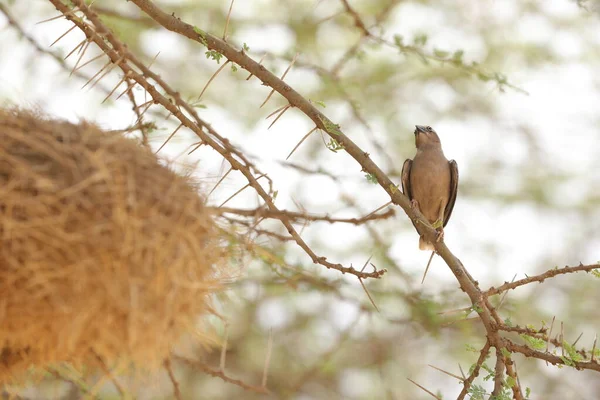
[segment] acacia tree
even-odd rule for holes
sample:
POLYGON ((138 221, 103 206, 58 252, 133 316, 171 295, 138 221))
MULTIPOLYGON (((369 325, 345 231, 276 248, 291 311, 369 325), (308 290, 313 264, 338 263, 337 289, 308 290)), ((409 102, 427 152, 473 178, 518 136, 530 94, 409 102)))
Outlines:
MULTIPOLYGON (((454 2, 346 1, 243 2, 225 1, 183 2, 176 5, 144 0, 98 2, 39 0, 47 6, 39 11, 63 29, 56 44, 36 37, 29 13, 18 1, 1 6, 7 23, 21 38, 18 45, 34 47, 36 57, 54 57, 70 82, 79 78, 101 96, 100 113, 116 108, 130 110, 134 123, 125 131, 167 157, 177 154, 179 161, 199 163, 191 172, 202 178, 210 204, 234 253, 233 264, 246 266, 219 303, 224 320, 215 322, 226 340, 221 349, 192 355, 174 354, 164 377, 167 383, 151 389, 174 397, 259 398, 268 392, 277 397, 356 398, 531 398, 592 396, 600 387, 575 385, 600 372, 595 336, 597 329, 597 268, 598 193, 591 189, 598 183, 598 165, 593 115, 587 107, 557 117, 589 119, 568 133, 579 145, 573 154, 564 145, 561 164, 550 158, 555 136, 545 137, 533 114, 508 112, 510 102, 540 101, 527 82, 549 66, 578 67, 584 72, 598 65, 598 40, 590 33, 598 26, 593 5, 566 3, 559 9, 533 2, 507 2, 503 5, 458 5, 454 2), (445 240, 435 243, 437 273, 421 285, 419 276, 427 260, 410 255, 418 237, 410 222, 429 240, 436 233, 399 190, 401 161, 413 154, 412 126, 423 121, 438 128, 444 143, 461 142, 454 148, 461 172, 458 204, 445 240), (533 249, 519 250, 520 260, 505 254, 521 231, 528 232, 533 249), (173 49, 154 44, 153 37, 169 40, 173 49), (520 276, 502 270, 516 262, 520 276), (585 168, 567 168, 575 160, 585 168), (504 218, 511 223, 504 229, 498 220, 504 218), (561 235, 546 244, 549 235, 561 235), (457 132, 445 135, 442 127, 457 132)), ((132 382, 124 389, 142 396, 145 392, 132 382)))

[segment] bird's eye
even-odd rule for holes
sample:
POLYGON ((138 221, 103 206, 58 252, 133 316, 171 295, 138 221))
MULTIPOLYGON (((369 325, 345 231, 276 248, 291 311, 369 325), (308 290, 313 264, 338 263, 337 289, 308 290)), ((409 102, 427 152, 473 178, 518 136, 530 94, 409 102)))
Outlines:
POLYGON ((432 128, 429 126, 428 126, 425 128, 429 131, 432 131, 432 128))

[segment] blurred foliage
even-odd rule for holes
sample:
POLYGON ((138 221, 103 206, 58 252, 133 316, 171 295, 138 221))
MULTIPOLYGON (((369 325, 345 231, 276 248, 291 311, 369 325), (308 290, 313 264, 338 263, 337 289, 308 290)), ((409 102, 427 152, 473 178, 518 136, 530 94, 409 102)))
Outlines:
MULTIPOLYGON (((541 75, 554 74, 557 85, 570 68, 592 74, 591 96, 599 91, 600 46, 598 13, 592 2, 513 0, 503 2, 356 0, 348 2, 371 34, 367 37, 340 0, 237 0, 229 22, 228 41, 258 59, 275 74, 281 75, 297 52, 298 58, 286 81, 306 98, 315 102, 394 179, 398 180, 403 159, 414 155, 413 125, 425 121, 438 129, 446 146, 455 138, 441 128, 465 131, 458 154, 461 177, 457 209, 449 226, 459 238, 449 244, 484 288, 513 278, 502 269, 509 266, 532 275, 559 265, 597 261, 600 229, 600 131, 596 105, 582 102, 580 114, 564 113, 563 119, 572 118, 573 132, 553 131, 539 111, 513 110, 510 103, 521 104, 530 93, 533 102, 545 101, 533 92, 541 75), (532 231, 532 247, 522 249, 516 266, 512 232, 532 231), (560 134, 572 136, 573 146, 565 146, 560 134), (551 242, 534 235, 557 235, 551 242), (500 228, 502 221, 511 221, 510 229, 500 228)), ((267 383, 273 398, 308 399, 410 399, 429 396, 405 379, 410 378, 449 399, 463 387, 456 379, 427 367, 427 363, 460 375, 457 364, 467 373, 483 344, 482 330, 452 278, 429 277, 424 287, 419 284, 425 262, 403 257, 407 246, 416 246, 416 236, 408 219, 402 216, 361 226, 330 228, 326 223, 313 223, 302 232, 319 255, 360 265, 372 256, 371 263, 389 271, 382 280, 364 282, 381 313, 376 312, 358 281, 311 264, 309 259, 292 246, 260 237, 247 250, 250 261, 244 264, 243 276, 220 297, 220 310, 228 320, 227 374, 255 386, 261 382, 270 333, 274 339, 267 383)), ((287 203, 312 212, 364 215, 386 202, 383 192, 339 151, 334 155, 315 133, 278 173, 294 182, 287 203)), ((193 103, 219 65, 201 46, 164 31, 130 2, 101 0, 93 7, 133 52, 150 63, 161 50, 152 68, 193 103), (174 50, 153 45, 166 37, 174 50)), ((570 343, 583 331, 579 345, 591 348, 591 340, 600 329, 598 280, 576 274, 510 293, 500 309, 503 317, 539 328, 554 317, 565 322, 570 343)), ((254 131, 267 128, 261 119, 285 103, 276 94, 261 113, 257 108, 269 92, 243 70, 228 67, 217 76, 200 101, 207 120, 217 111, 244 133, 220 132, 244 149, 254 131)), ((598 376, 515 356, 522 386, 531 388, 531 398, 594 398, 600 391, 598 376)), ((230 2, 222 0, 155 1, 162 9, 216 36, 222 35, 230 2)), ((227 399, 264 397, 176 363, 175 368, 185 398, 227 399)), ((271 128, 272 143, 266 144, 256 159, 275 153, 280 161, 311 127, 298 114, 294 131, 271 128)), ((171 395, 171 384, 164 375, 157 384, 138 392, 139 398, 164 398, 171 395)), ((28 6, 8 2, 27 30, 35 30, 28 6)), ((73 386, 49 377, 51 396, 68 398, 73 386)), ((491 390, 484 370, 470 392, 474 400, 491 390)), ((219 365, 220 349, 194 355, 215 368, 219 365)), ((56 14, 37 0, 35 17, 40 20, 56 14)), ((223 337, 225 329, 221 321, 214 321, 223 337)), ((261 222, 279 233, 277 223, 261 222)), ((50 79, 41 73, 36 80, 50 79)))

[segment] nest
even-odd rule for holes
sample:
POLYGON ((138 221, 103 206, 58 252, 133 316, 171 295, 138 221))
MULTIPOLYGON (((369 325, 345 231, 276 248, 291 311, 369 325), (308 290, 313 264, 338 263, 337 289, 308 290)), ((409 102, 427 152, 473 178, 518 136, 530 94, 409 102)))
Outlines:
POLYGON ((196 188, 189 179, 178 175, 160 163, 151 152, 119 134, 104 132, 89 123, 75 125, 68 122, 49 120, 27 112, 0 110, 0 383, 12 381, 29 368, 44 369, 56 363, 67 362, 82 368, 98 366, 98 359, 109 366, 119 362, 146 367, 158 366, 169 354, 182 335, 198 329, 198 317, 211 312, 209 297, 219 286, 219 251, 215 227, 196 188))

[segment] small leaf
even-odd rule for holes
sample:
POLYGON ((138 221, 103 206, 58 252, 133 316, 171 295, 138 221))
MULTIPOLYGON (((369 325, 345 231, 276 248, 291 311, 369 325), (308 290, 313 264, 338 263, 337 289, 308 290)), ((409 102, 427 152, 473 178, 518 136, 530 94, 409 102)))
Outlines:
POLYGON ((376 184, 378 183, 377 178, 372 174, 368 174, 367 172, 366 177, 366 178, 369 183, 376 184))
POLYGON ((436 57, 443 58, 447 58, 450 53, 447 51, 436 49, 434 49, 433 52, 436 57))
POLYGON ((425 46, 428 40, 428 36, 425 34, 419 34, 415 36, 414 41, 414 45, 420 47, 421 47, 425 46))

